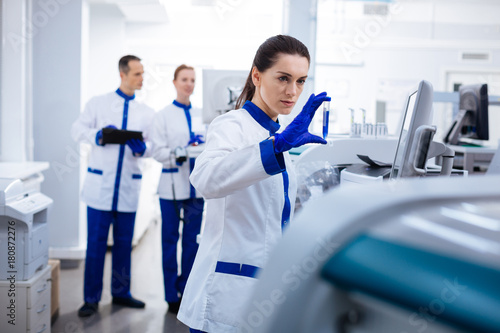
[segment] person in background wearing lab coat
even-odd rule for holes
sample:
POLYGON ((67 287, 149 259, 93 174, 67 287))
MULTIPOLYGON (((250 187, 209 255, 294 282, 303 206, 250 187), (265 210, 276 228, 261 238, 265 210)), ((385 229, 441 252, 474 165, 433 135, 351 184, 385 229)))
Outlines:
POLYGON ((200 109, 192 108, 190 101, 195 85, 195 73, 194 68, 183 64, 175 70, 173 82, 177 93, 176 99, 170 104, 156 114, 153 127, 152 138, 154 147, 153 156, 156 160, 163 164, 158 190, 162 217, 162 239, 164 290, 169 312, 177 314, 181 298, 198 249, 196 238, 200 232, 204 202, 201 194, 194 189, 189 180, 189 176, 194 166, 195 158, 186 155, 186 146, 204 144, 203 137, 205 132, 200 109), (181 274, 178 276, 177 253, 177 245, 179 238, 179 226, 181 218, 183 220, 182 241, 181 274))
POLYGON ((291 36, 279 35, 267 39, 259 48, 255 56, 250 73, 234 110, 215 118, 208 127, 206 148, 197 159, 190 178, 195 188, 201 192, 207 203, 205 225, 199 249, 187 284, 177 318, 191 328, 191 332, 235 332, 246 327, 242 313, 255 283, 258 272, 265 264, 274 246, 280 239, 293 214, 297 185, 288 150, 309 143, 327 143, 323 139, 308 132, 308 127, 316 110, 328 97, 323 93, 316 96, 312 94, 300 113, 280 134, 278 116, 290 114, 304 88, 310 63, 309 52, 304 44, 291 36))
POLYGON ((121 58, 119 62, 120 86, 116 91, 92 98, 86 105, 84 111, 72 126, 72 136, 75 141, 87 143, 92 146, 88 162, 88 169, 83 186, 82 197, 87 205, 88 234, 84 281, 84 305, 78 310, 78 315, 82 317, 90 316, 97 312, 103 288, 103 271, 109 229, 112 222, 113 224, 112 272, 111 285, 112 303, 133 308, 144 308, 145 304, 131 296, 130 289, 132 239, 142 176, 139 161, 143 157, 151 156, 151 145, 148 141, 148 134, 154 115, 154 110, 135 100, 135 91, 141 89, 144 73, 140 58, 130 55, 121 58), (142 132, 144 140, 134 139, 128 140, 125 145, 102 143, 102 129, 106 127, 142 132))

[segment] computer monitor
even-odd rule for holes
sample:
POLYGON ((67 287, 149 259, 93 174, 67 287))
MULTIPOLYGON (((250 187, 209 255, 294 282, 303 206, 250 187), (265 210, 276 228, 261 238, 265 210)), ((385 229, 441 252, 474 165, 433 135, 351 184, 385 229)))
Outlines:
POLYGON ((489 140, 488 107, 488 93, 487 84, 475 84, 473 85, 467 85, 459 87, 459 111, 443 141, 453 145, 474 143, 473 140, 489 140))
POLYGON ((248 75, 248 71, 240 70, 227 70, 205 69, 203 71, 203 106, 202 117, 204 123, 208 124, 217 116, 234 109, 237 99, 241 93, 248 75))
MULTIPOLYGON (((391 170, 390 179, 397 179, 403 177, 410 177, 419 175, 414 168, 414 162, 412 158, 416 153, 411 151, 414 146, 415 136, 418 128, 424 125, 430 125, 432 112, 433 94, 433 89, 432 84, 424 80, 409 92, 403 112, 401 125, 399 133, 399 139, 394 161, 391 170)), ((421 169, 425 169, 426 158, 420 158, 418 162, 421 169)), ((432 140, 431 136, 428 140, 432 140)))

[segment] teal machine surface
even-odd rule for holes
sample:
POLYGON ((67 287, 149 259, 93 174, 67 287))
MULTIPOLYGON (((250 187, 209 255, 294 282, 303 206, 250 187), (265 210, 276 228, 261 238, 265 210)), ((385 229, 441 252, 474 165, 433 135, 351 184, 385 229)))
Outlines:
POLYGON ((244 327, 247 331, 262 332, 419 332, 500 332, 500 176, 448 178, 408 179, 353 188, 337 188, 304 208, 296 217, 259 277, 253 296, 243 317, 244 327))
POLYGON ((322 276, 332 283, 345 289, 363 292, 410 309, 418 309, 423 306, 433 304, 434 308, 429 310, 440 315, 442 319, 461 327, 475 331, 498 332, 500 325, 499 309, 500 305, 500 271, 465 261, 366 235, 362 235, 344 248, 327 262, 322 271, 322 276))

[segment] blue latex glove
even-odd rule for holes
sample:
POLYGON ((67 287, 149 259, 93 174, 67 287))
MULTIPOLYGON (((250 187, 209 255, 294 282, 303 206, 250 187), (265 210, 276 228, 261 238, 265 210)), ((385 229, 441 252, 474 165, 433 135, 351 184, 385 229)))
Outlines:
POLYGON ((327 142, 322 138, 308 132, 308 128, 317 109, 327 98, 326 91, 317 95, 312 94, 300 113, 296 117, 285 129, 282 133, 275 133, 274 148, 275 153, 281 153, 289 150, 292 148, 301 146, 307 143, 317 143, 326 144, 327 142))
POLYGON ((203 139, 203 135, 198 135, 200 134, 196 135, 192 138, 189 140, 188 145, 196 145, 205 143, 205 141, 203 139))
POLYGON ((142 156, 146 150, 146 145, 144 142, 144 141, 137 139, 130 139, 126 141, 127 147, 128 145, 133 152, 134 156, 142 156))
MULTIPOLYGON (((96 135, 96 144, 102 146, 104 146, 104 144, 102 144, 102 138, 103 134, 102 133, 102 129, 98 131, 96 135)), ((104 128, 110 128, 117 129, 117 127, 113 125, 109 125, 104 128)))

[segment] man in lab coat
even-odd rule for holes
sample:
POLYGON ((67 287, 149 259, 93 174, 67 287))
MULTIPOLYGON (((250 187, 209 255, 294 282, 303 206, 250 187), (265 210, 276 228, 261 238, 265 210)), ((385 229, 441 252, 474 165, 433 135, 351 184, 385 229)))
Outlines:
POLYGON ((151 156, 152 148, 148 140, 148 132, 154 116, 154 110, 135 100, 135 90, 141 89, 143 80, 143 67, 138 57, 130 55, 121 58, 119 62, 120 86, 116 91, 92 98, 87 104, 84 111, 72 126, 72 136, 75 141, 89 143, 92 147, 88 162, 88 167, 82 192, 82 198, 87 205, 88 236, 84 282, 84 305, 79 309, 78 316, 87 317, 97 312, 103 288, 103 273, 109 226, 113 223, 112 275, 111 292, 114 304, 136 308, 144 308, 145 304, 131 296, 130 289, 131 254, 134 225, 142 176, 140 166, 140 158, 151 156), (106 144, 102 142, 103 131, 105 127, 142 132, 144 140, 130 139, 124 144, 106 144))

